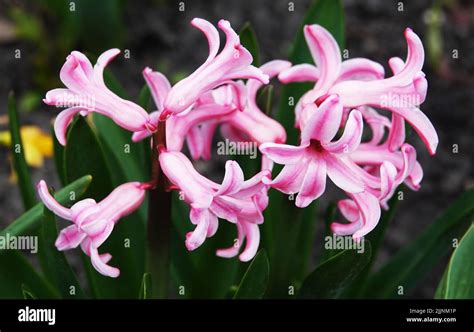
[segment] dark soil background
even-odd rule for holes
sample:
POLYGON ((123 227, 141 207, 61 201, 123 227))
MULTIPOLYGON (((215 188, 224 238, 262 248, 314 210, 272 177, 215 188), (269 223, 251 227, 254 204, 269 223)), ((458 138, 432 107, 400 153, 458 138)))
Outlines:
MULTIPOLYGON (((30 91, 35 91, 41 96, 50 88, 59 87, 59 70, 67 54, 73 49, 96 52, 106 49, 117 40, 122 49, 130 50, 130 59, 118 58, 110 67, 135 101, 144 82, 140 73, 145 66, 150 66, 174 77, 193 71, 207 56, 207 44, 201 34, 188 24, 193 17, 202 17, 215 23, 221 18, 227 18, 237 31, 247 21, 251 22, 259 39, 262 63, 277 58, 285 59, 310 1, 294 1, 294 12, 288 11, 288 1, 265 0, 223 1, 184 1, 185 11, 179 11, 179 1, 121 1, 123 11, 119 16, 121 31, 112 29, 112 34, 100 45, 89 43, 107 27, 98 25, 96 32, 90 31, 77 40, 61 31, 61 26, 48 7, 48 2, 18 1, 0 1, 0 101, 0 130, 6 130, 6 95, 12 88, 20 98, 30 91), (12 8, 18 8, 39 20, 42 34, 37 40, 16 35, 11 14, 12 8), (51 48, 51 40, 69 45, 68 50, 63 47, 51 48), (18 48, 22 53, 20 60, 13 57, 18 48), (38 79, 38 71, 44 72, 38 79)), ((429 86, 428 98, 421 108, 430 118, 438 131, 440 142, 436 156, 431 157, 415 134, 410 141, 417 147, 419 160, 424 169, 425 175, 420 192, 407 192, 388 231, 380 257, 379 264, 411 241, 465 190, 473 185, 474 125, 473 109, 474 101, 474 3, 467 1, 446 1, 442 7, 440 24, 442 51, 436 66, 425 65, 429 86), (453 144, 458 145, 459 153, 453 153, 453 144)), ((434 1, 345 0, 344 4, 346 16, 346 45, 351 57, 366 57, 382 63, 389 73, 387 62, 391 56, 405 57, 406 45, 402 30, 410 26, 426 42, 434 1)), ((4 227, 22 213, 21 200, 16 186, 8 181, 10 171, 7 148, 1 147, 0 154, 0 226, 4 227)), ((36 124, 49 131, 50 123, 58 111, 39 103, 30 112, 21 114, 23 124, 36 124)), ((446 262, 444 261, 412 295, 416 297, 432 297, 446 262)), ((34 181, 44 178, 53 185, 58 186, 53 160, 48 160, 43 168, 33 170, 34 181)), ((321 212, 328 199, 322 199, 321 212)), ((84 2, 76 1, 78 6, 84 2)))

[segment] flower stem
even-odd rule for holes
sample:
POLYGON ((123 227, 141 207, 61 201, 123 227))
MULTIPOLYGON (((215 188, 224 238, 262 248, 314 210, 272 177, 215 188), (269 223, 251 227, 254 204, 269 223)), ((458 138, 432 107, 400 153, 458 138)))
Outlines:
POLYGON ((152 282, 152 298, 166 298, 168 293, 169 286, 170 264, 170 241, 171 219, 171 194, 167 189, 168 181, 161 169, 159 162, 159 154, 161 149, 166 147, 166 143, 165 122, 160 120, 157 132, 153 134, 152 139, 151 181, 155 184, 154 188, 150 190, 150 196, 148 212, 148 218, 147 235, 148 245, 147 270, 151 274, 152 282))

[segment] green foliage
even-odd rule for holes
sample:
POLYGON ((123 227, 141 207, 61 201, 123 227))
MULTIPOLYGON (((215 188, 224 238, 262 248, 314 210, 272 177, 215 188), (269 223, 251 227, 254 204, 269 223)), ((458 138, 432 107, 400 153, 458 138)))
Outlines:
POLYGON ((255 257, 245 273, 235 294, 233 299, 258 299, 262 298, 265 293, 267 286, 269 277, 270 269, 268 259, 265 251, 261 250, 255 257))

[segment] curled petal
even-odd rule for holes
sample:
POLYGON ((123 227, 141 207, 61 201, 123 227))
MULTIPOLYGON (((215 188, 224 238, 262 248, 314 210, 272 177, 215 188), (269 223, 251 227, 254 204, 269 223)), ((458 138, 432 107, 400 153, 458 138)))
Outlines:
POLYGON ((354 151, 359 145, 361 141, 363 130, 363 124, 362 117, 361 113, 357 110, 353 110, 349 115, 342 137, 338 140, 334 142, 324 143, 323 141, 322 145, 324 149, 332 153, 340 154, 345 153, 350 153, 354 151))
POLYGON ((159 111, 163 110, 163 104, 166 97, 171 87, 170 83, 166 77, 162 73, 152 71, 148 66, 143 71, 143 75, 148 86, 151 92, 153 99, 159 111))
POLYGON ((259 244, 260 240, 260 234, 259 229, 257 224, 244 222, 242 226, 245 234, 246 240, 246 246, 243 252, 239 256, 240 261, 246 262, 251 260, 255 255, 258 249, 259 244))
POLYGON ((314 82, 318 80, 320 76, 319 70, 316 66, 308 64, 299 64, 291 67, 283 71, 278 75, 278 79, 285 84, 295 82, 305 82, 307 81, 314 82))
POLYGON ((363 58, 354 58, 342 62, 340 74, 337 81, 339 82, 347 80, 354 80, 367 81, 374 80, 383 79, 385 74, 383 66, 376 62, 363 58))
POLYGON ((55 214, 60 217, 64 219, 71 220, 72 216, 71 215, 71 210, 65 207, 58 203, 54 197, 50 194, 47 186, 45 181, 41 180, 37 186, 37 190, 40 198, 44 205, 55 214))
POLYGON ((220 42, 219 34, 216 28, 209 22, 203 19, 198 18, 194 18, 191 22, 191 24, 200 30, 204 33, 208 41, 209 47, 209 55, 204 64, 208 63, 215 58, 219 50, 220 42))
POLYGON ((340 200, 337 205, 339 210, 344 217, 350 222, 352 223, 357 221, 358 220, 360 216, 358 208, 354 201, 350 199, 343 199, 345 200, 340 200))
POLYGON ((194 250, 203 244, 206 238, 208 233, 209 221, 210 218, 208 209, 200 209, 192 208, 190 214, 190 218, 193 223, 197 225, 193 232, 191 232, 186 235, 186 242, 185 240, 186 248, 190 251, 194 250))
POLYGON ((90 246, 89 251, 93 267, 100 273, 105 276, 111 277, 114 278, 118 277, 120 274, 120 270, 114 267, 107 265, 107 262, 111 259, 111 255, 107 254, 103 255, 99 255, 97 248, 91 243, 90 246))
POLYGON ((67 129, 76 114, 81 112, 85 110, 84 108, 80 107, 72 107, 65 110, 58 114, 55 121, 54 125, 54 129, 56 137, 61 145, 66 146, 66 139, 67 129))
POLYGON ((337 43, 330 33, 327 30, 320 26, 315 24, 316 25, 304 26, 304 33, 306 41, 314 60, 320 72, 320 76, 314 89, 317 90, 325 90, 334 83, 339 75, 341 67, 341 57, 340 50, 337 43))
POLYGON ((353 239, 356 241, 360 241, 360 239, 371 231, 375 228, 380 218, 381 212, 379 202, 377 198, 371 194, 365 192, 363 193, 353 194, 349 195, 352 197, 359 208, 361 215, 362 223, 362 227, 356 231, 353 235, 353 239))
POLYGON ((312 114, 308 121, 304 125, 301 134, 301 144, 309 144, 311 139, 317 140, 323 142, 330 142, 336 134, 341 124, 343 109, 342 104, 341 104, 337 95, 331 95, 318 107, 313 104, 308 104, 305 108, 305 112, 309 109, 312 114))
POLYGON ((243 228, 241 224, 237 223, 236 225, 237 229, 237 233, 238 235, 236 240, 232 246, 228 248, 223 249, 219 249, 216 251, 216 255, 220 257, 227 258, 229 258, 237 256, 239 252, 245 236, 243 228))
POLYGON ((221 195, 231 195, 239 191, 244 182, 244 175, 242 170, 236 161, 230 160, 226 162, 225 169, 225 175, 221 186, 215 194, 216 196, 221 195))
POLYGON ((391 162, 384 161, 381 167, 380 166, 380 171, 381 185, 379 198, 381 206, 386 210, 389 208, 387 202, 393 195, 395 191, 398 184, 396 180, 397 170, 395 166, 391 162))

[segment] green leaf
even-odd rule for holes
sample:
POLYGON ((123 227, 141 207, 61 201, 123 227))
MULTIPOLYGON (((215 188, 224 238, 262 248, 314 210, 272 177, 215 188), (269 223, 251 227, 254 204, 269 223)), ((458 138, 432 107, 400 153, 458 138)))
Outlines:
POLYGON ((63 185, 67 184, 67 181, 65 175, 64 154, 64 146, 61 145, 57 139, 55 133, 54 128, 51 128, 51 136, 53 139, 53 145, 54 159, 56 170, 60 180, 63 185))
POLYGON ((35 193, 32 182, 27 163, 26 162, 24 148, 20 132, 20 127, 14 94, 12 91, 9 95, 8 102, 9 126, 11 137, 11 151, 13 158, 13 165, 18 178, 18 182, 23 203, 25 210, 27 210, 34 206, 36 202, 35 193))
POLYGON ((367 292, 367 296, 380 298, 397 297, 397 289, 400 285, 404 287, 406 291, 415 286, 439 261, 443 257, 448 254, 452 245, 452 239, 461 234, 466 230, 470 222, 470 218, 474 215, 474 188, 462 194, 435 222, 434 222, 415 240, 409 245, 400 250, 391 260, 371 277, 368 281, 367 292))
POLYGON ((55 215, 45 207, 44 210, 44 216, 40 233, 40 242, 39 255, 44 274, 56 288, 63 298, 84 298, 85 296, 74 273, 71 268, 63 252, 59 251, 55 246, 55 242, 58 236, 58 232, 57 228, 55 215))
POLYGON ((143 108, 148 111, 151 101, 151 92, 147 84, 145 84, 140 91, 138 99, 138 104, 143 108))
POLYGON ((250 22, 246 22, 243 26, 239 33, 240 39, 241 44, 250 52, 253 58, 252 64, 257 67, 260 66, 260 52, 258 43, 256 35, 254 30, 250 22))
POLYGON ((472 258, 472 254, 474 251, 474 225, 472 225, 460 241, 451 258, 443 278, 438 295, 439 297, 447 299, 474 299, 474 263, 472 258))
POLYGON ((151 274, 147 273, 144 273, 143 276, 141 286, 140 288, 139 299, 151 299, 152 291, 152 282, 151 274))
POLYGON ((298 295, 300 298, 327 299, 339 298, 344 292, 357 278, 369 262, 371 254, 371 246, 369 241, 364 240, 364 251, 360 254, 357 249, 347 249, 337 254, 317 267, 304 281, 298 295))
POLYGON ((5 299, 20 299, 24 298, 24 285, 28 285, 28 289, 37 297, 46 299, 57 298, 58 294, 50 284, 38 274, 28 261, 23 254, 15 250, 2 250, 0 253, 0 266, 2 267, 0 270, 0 298, 5 299))
MULTIPOLYGON (((18 236, 32 232, 40 226, 43 215, 44 203, 39 203, 29 210, 13 222, 0 232, 0 237, 4 237, 7 233, 13 236, 18 236)), ((86 175, 71 183, 59 191, 57 193, 55 197, 60 204, 67 206, 74 204, 85 192, 93 179, 90 175, 86 175), (75 200, 71 200, 71 196, 75 198, 75 200)))
POLYGON ((267 288, 269 277, 269 262, 265 250, 261 250, 255 257, 246 271, 234 296, 234 299, 261 299, 264 295, 267 288))
POLYGON ((26 300, 36 299, 36 297, 31 291, 27 285, 23 284, 22 287, 23 298, 26 300))
MULTIPOLYGON (((144 249, 145 237, 144 222, 133 222, 133 218, 137 218, 135 213, 120 220, 116 225, 110 237, 101 247, 101 252, 107 252, 113 255, 111 266, 119 266, 121 273, 118 278, 109 278, 101 275, 91 266, 89 257, 84 257, 87 276, 94 296, 101 298, 136 298, 144 271, 144 249)), ((68 134, 67 143, 64 153, 65 174, 67 180, 88 173, 92 175, 94 179, 89 189, 89 197, 99 201, 106 197, 118 183, 118 177, 113 179, 111 175, 117 175, 120 168, 116 164, 113 173, 107 158, 110 158, 110 151, 106 158, 104 154, 104 149, 93 130, 83 118, 78 118, 71 126, 68 134)))

